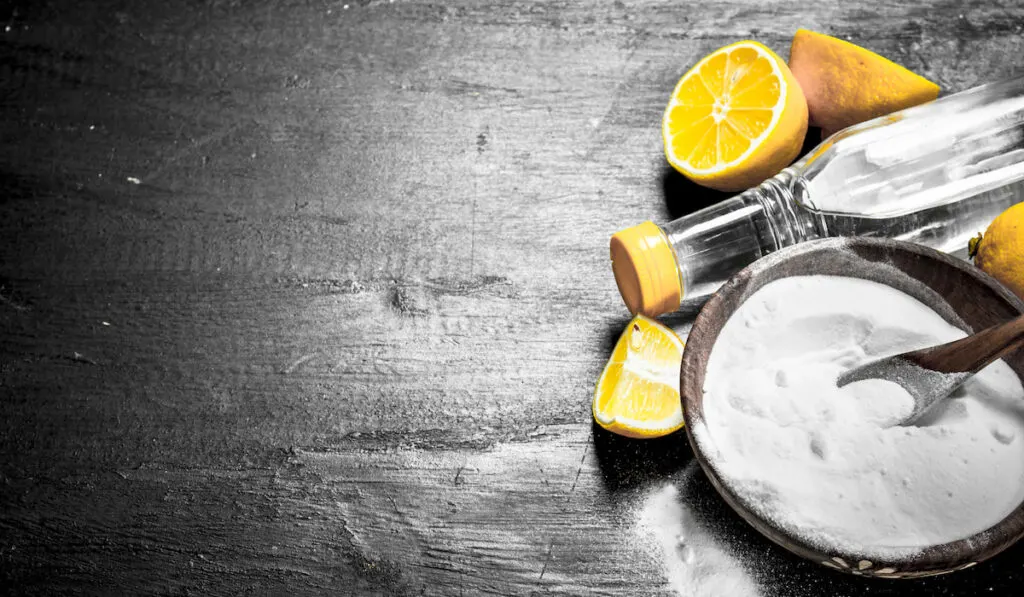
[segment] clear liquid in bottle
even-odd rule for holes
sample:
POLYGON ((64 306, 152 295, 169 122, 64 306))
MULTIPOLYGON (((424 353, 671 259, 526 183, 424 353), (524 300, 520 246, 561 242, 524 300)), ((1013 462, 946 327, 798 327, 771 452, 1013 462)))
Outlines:
POLYGON ((626 230, 612 238, 613 267, 620 290, 631 312, 655 316, 678 307, 680 298, 701 301, 737 271, 772 251, 813 238, 844 236, 884 237, 917 243, 966 258, 968 242, 1006 208, 1024 200, 1024 77, 976 88, 854 126, 833 135, 792 166, 753 189, 658 228, 663 236, 660 240, 648 231, 642 244, 631 243, 626 230))

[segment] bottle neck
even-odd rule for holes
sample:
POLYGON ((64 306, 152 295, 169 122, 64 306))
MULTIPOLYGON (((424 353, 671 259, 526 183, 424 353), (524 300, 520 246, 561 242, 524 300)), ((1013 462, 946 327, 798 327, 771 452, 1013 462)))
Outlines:
POLYGON ((784 247, 818 236, 810 214, 800 206, 797 197, 803 186, 798 172, 788 168, 759 185, 729 199, 673 221, 662 227, 675 254, 684 300, 700 299, 712 293, 734 274, 759 258, 784 247))
POLYGON ((742 193, 740 197, 750 204, 760 205, 766 215, 764 219, 774 242, 775 250, 821 236, 816 223, 809 212, 803 205, 806 192, 806 183, 794 166, 783 170, 775 176, 766 180, 761 184, 742 193))

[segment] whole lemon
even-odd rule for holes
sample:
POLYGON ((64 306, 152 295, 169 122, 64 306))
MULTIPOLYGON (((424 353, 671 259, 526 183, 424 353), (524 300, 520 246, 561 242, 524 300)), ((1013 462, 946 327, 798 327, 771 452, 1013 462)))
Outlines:
POLYGON ((1018 296, 1024 299, 1024 203, 1019 203, 1006 210, 992 221, 983 235, 971 240, 970 253, 975 259, 975 264, 984 271, 998 280, 1018 296))

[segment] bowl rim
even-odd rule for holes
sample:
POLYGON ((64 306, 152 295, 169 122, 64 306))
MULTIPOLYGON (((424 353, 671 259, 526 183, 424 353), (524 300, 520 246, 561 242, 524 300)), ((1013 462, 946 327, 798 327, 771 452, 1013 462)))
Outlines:
MULTIPOLYGON (((846 252, 858 258, 857 249, 903 253, 934 262, 940 267, 952 267, 966 274, 976 283, 987 287, 1011 308, 1024 314, 1024 301, 992 277, 966 261, 918 244, 898 240, 855 237, 842 237, 813 240, 787 247, 761 258, 734 275, 706 302, 695 319, 684 347, 680 371, 680 391, 687 439, 696 459, 716 490, 732 509, 769 540, 798 555, 843 572, 891 578, 914 577, 945 573, 970 567, 1003 551, 1024 536, 1024 500, 1004 518, 990 527, 966 538, 927 547, 913 553, 888 557, 857 553, 851 550, 828 548, 794 535, 769 519, 762 517, 731 489, 719 474, 713 461, 706 456, 693 430, 703 426, 703 388, 696 385, 697 371, 702 382, 704 370, 700 365, 702 347, 711 339, 705 355, 709 355, 719 332, 734 311, 754 293, 748 287, 754 277, 795 258, 819 253, 846 252), (732 312, 717 316, 732 299, 736 301, 732 312), (716 325, 716 315, 721 323, 716 325)), ((1024 371, 1014 370, 1024 379, 1024 371)))

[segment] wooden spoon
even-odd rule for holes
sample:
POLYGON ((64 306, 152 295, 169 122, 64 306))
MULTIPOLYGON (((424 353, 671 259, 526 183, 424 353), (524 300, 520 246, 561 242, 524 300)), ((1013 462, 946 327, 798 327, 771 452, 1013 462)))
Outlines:
POLYGON ((1024 314, 1005 323, 994 326, 962 339, 948 343, 888 357, 869 362, 845 372, 839 376, 837 383, 840 388, 853 382, 871 378, 887 380, 899 384, 910 393, 914 400, 914 410, 900 424, 911 425, 973 375, 994 361, 1024 344, 1024 314))

